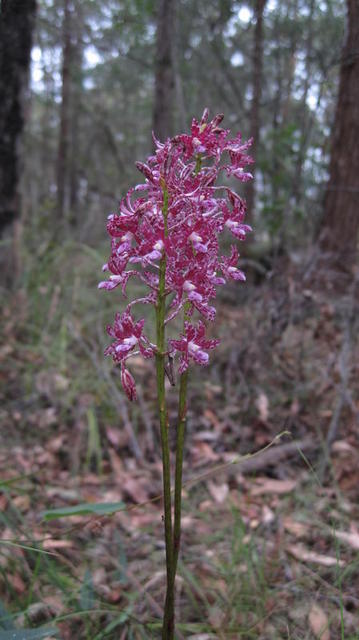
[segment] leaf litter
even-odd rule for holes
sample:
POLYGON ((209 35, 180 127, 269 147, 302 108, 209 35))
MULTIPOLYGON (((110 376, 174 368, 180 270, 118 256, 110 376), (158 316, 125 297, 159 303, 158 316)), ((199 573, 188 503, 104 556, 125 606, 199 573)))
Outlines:
MULTIPOLYGON (((228 629, 227 638, 255 627, 257 639, 284 637, 288 627, 293 634, 333 640, 340 632, 338 597, 343 603, 343 618, 349 635, 359 626, 359 576, 355 559, 359 546, 359 482, 357 413, 359 409, 357 346, 353 349, 349 380, 351 401, 344 408, 332 447, 330 473, 320 478, 321 446, 334 415, 340 377, 339 357, 346 323, 340 308, 316 292, 304 299, 299 286, 289 288, 284 277, 273 290, 264 284, 244 306, 219 305, 218 324, 223 343, 212 363, 211 378, 203 385, 199 374, 194 377, 189 416, 185 481, 224 464, 222 470, 184 489, 182 552, 190 570, 183 574, 178 596, 178 618, 208 627, 184 632, 194 638, 218 637, 217 629, 228 629), (233 459, 266 446, 283 429, 292 432, 287 444, 312 438, 304 454, 310 466, 294 447, 282 456, 282 441, 247 465, 225 465, 233 459), (287 613, 305 603, 306 616, 293 619, 287 613)), ((1 397, 0 503, 3 515, 0 530, 3 540, 54 552, 56 582, 40 553, 40 571, 34 582, 34 554, 29 549, 0 545, 0 598, 11 612, 25 610, 31 589, 33 602, 54 601, 57 615, 50 615, 49 624, 60 614, 76 613, 75 601, 87 570, 91 573, 94 598, 100 610, 116 606, 116 611, 90 616, 98 634, 120 609, 127 612, 122 627, 136 628, 137 613, 145 625, 158 615, 154 605, 163 606, 164 576, 157 569, 163 562, 162 524, 161 487, 161 465, 159 460, 154 385, 147 369, 137 367, 142 382, 142 417, 135 406, 129 418, 136 428, 144 462, 134 460, 123 418, 106 399, 106 384, 98 390, 98 371, 88 374, 89 364, 78 343, 71 344, 65 368, 58 369, 45 349, 37 351, 22 343, 21 326, 7 325, 7 347, 0 352, 1 365, 7 370, 9 385, 1 397), (87 459, 88 436, 85 418, 89 405, 96 414, 103 462, 100 474, 87 459), (69 513, 83 503, 91 512, 43 523, 41 513, 57 509, 69 513), (34 366, 41 370, 29 395, 26 380, 34 366), (123 503, 126 510, 112 512, 110 506, 96 509, 96 504, 123 503), (74 376, 85 383, 76 393, 76 404, 71 394, 74 376), (146 583, 153 601, 142 598, 146 583), (157 576, 148 588, 148 575, 157 576)), ((85 637, 84 620, 72 618, 58 623, 62 638, 85 637)), ((176 415, 170 398, 169 415, 171 424, 176 415)), ((94 344, 84 331, 82 338, 92 350, 94 344)))

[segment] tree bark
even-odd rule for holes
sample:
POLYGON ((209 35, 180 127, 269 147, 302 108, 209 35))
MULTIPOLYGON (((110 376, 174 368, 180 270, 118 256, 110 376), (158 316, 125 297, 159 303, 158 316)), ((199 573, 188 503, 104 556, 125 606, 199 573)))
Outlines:
POLYGON ((319 246, 321 253, 321 262, 325 262, 336 272, 351 273, 356 258, 357 250, 359 223, 359 60, 359 0, 347 0, 347 31, 342 53, 338 97, 332 136, 332 144, 329 177, 324 200, 324 212, 319 234, 319 246))
POLYGON ((57 213, 59 221, 63 220, 65 213, 68 170, 68 163, 70 132, 70 99, 71 77, 71 59, 72 55, 71 28, 70 0, 64 0, 63 36, 62 57, 62 86, 61 95, 60 118, 57 164, 57 213))
MULTIPOLYGON (((250 135, 253 136, 253 143, 251 149, 251 156, 256 159, 259 142, 260 130, 260 105, 262 90, 263 62, 263 16, 266 0, 256 0, 255 7, 255 15, 256 21, 254 33, 253 60, 253 79, 252 83, 253 89, 250 120, 250 135)), ((247 219, 250 224, 253 217, 253 213, 255 204, 255 183, 253 180, 248 183, 246 194, 247 208, 247 219)))
POLYGON ((19 196, 18 191, 20 172, 21 138, 24 126, 24 94, 27 88, 33 30, 35 21, 36 7, 36 0, 1 0, 0 19, 0 235, 19 215, 19 196))
POLYGON ((160 0, 159 5, 157 23, 156 49, 155 70, 155 84, 153 118, 153 129, 155 134, 160 140, 164 140, 173 133, 173 125, 174 119, 173 114, 175 86, 173 56, 174 58, 173 39, 176 5, 174 0, 160 0))

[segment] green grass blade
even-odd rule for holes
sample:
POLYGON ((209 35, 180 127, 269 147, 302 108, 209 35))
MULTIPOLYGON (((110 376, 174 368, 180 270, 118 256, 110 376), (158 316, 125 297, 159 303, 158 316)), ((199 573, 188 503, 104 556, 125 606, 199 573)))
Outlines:
POLYGON ((42 517, 45 521, 77 515, 109 515, 125 509, 126 505, 122 502, 116 502, 112 503, 86 503, 77 505, 70 507, 65 507, 42 512, 42 517))
POLYGON ((10 546, 17 547, 28 551, 35 552, 40 554, 51 555, 56 556, 56 554, 52 552, 48 551, 38 548, 23 544, 10 540, 0 540, 0 544, 10 546))
POLYGON ((0 631, 0 640, 39 640, 46 637, 53 636, 59 632, 56 628, 44 627, 43 628, 35 629, 12 630, 0 631))

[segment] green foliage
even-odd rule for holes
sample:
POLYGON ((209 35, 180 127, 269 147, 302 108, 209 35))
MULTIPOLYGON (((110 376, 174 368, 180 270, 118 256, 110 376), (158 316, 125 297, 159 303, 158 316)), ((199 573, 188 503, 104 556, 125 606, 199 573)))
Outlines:
POLYGON ((58 633, 57 629, 46 627, 47 628, 15 630, 0 631, 0 640, 39 640, 48 637, 57 635, 58 633))
MULTIPOLYGON (((319 3, 308 0, 289 0, 285 3, 267 2, 264 15, 264 63, 260 115, 261 125, 256 172, 259 210, 263 209, 264 216, 258 216, 256 228, 273 236, 281 233, 284 225, 288 247, 306 240, 315 227, 320 212, 322 192, 321 185, 326 179, 330 129, 334 111, 344 20, 344 3, 334 0, 319 3)), ((116 207, 118 199, 135 177, 134 160, 145 156, 152 146, 148 133, 151 129, 157 4, 152 0, 122 1, 118 3, 74 0, 71 21, 74 51, 71 69, 72 89, 69 145, 68 190, 75 188, 76 202, 68 212, 72 233, 91 242, 103 236, 102 219, 108 209, 116 207)), ((252 1, 244 6, 235 0, 222 2, 177 0, 177 22, 173 27, 173 41, 175 52, 176 130, 188 125, 191 117, 208 105, 212 112, 224 112, 231 129, 240 128, 245 138, 250 136, 254 21, 252 1)), ((53 228, 55 200, 52 169, 56 162, 61 85, 60 80, 63 12, 61 3, 41 2, 35 43, 42 55, 35 68, 42 79, 34 84, 33 106, 27 136, 28 161, 25 172, 24 193, 32 194, 27 203, 29 224, 42 232, 53 228)))
POLYGON ((99 428, 98 422, 93 408, 89 408, 87 412, 88 428, 88 443, 86 459, 86 465, 89 470, 91 469, 97 473, 101 473, 102 462, 101 447, 99 428))
POLYGON ((94 608, 95 604, 95 594, 92 577, 89 569, 86 569, 83 583, 81 587, 79 604, 81 610, 90 610, 94 608))
POLYGON ((85 516, 88 515, 110 515, 126 508, 125 504, 121 502, 114 503, 96 503, 82 504, 70 507, 61 508, 43 511, 42 517, 46 521, 67 517, 77 515, 85 516))

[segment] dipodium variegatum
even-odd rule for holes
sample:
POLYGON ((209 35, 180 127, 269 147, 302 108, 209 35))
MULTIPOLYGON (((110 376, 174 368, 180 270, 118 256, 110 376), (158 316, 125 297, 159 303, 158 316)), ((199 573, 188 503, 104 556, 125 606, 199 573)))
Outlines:
POLYGON ((118 213, 111 214, 108 219, 107 230, 111 237, 111 257, 102 270, 110 272, 109 279, 100 283, 98 287, 110 290, 120 286, 125 296, 128 280, 132 277, 139 278, 149 289, 148 295, 130 301, 123 312, 116 315, 114 324, 106 329, 114 341, 104 352, 121 365, 121 379, 124 389, 130 400, 136 398, 135 381, 126 366, 131 356, 141 353, 144 358, 154 357, 159 348, 145 334, 145 319, 134 320, 131 309, 138 303, 158 305, 161 266, 164 273, 164 296, 171 297, 170 311, 164 320, 165 326, 184 309, 186 316, 183 331, 177 340, 169 339, 166 350, 170 360, 179 356, 178 373, 184 373, 190 361, 207 366, 209 359, 208 351, 217 346, 219 340, 206 340, 206 324, 201 320, 214 321, 216 310, 211 304, 216 295, 216 288, 225 284, 227 279, 245 280, 245 276, 238 266, 238 250, 233 244, 229 255, 220 255, 219 237, 226 229, 236 240, 243 240, 250 228, 244 221, 246 207, 242 198, 228 186, 217 185, 222 172, 243 182, 250 180, 253 176, 244 169, 252 160, 246 152, 252 141, 243 142, 240 132, 232 139, 229 131, 219 126, 223 118, 221 114, 209 121, 207 108, 200 122, 193 120, 190 134, 181 134, 162 143, 154 138, 155 152, 145 163, 137 162, 136 166, 145 178, 145 182, 132 187, 121 201, 118 213))
POLYGON ((182 470, 187 404, 187 383, 190 362, 203 366, 208 364, 210 352, 220 341, 206 338, 207 322, 215 319, 214 299, 217 287, 224 285, 228 279, 244 281, 246 277, 238 267, 239 252, 233 243, 229 255, 221 255, 219 238, 226 231, 241 242, 251 228, 245 224, 245 201, 227 184, 217 184, 222 175, 239 180, 244 183, 253 177, 245 168, 253 160, 246 153, 252 141, 243 142, 240 133, 231 139, 229 130, 220 127, 224 115, 217 115, 210 122, 207 108, 200 121, 193 120, 190 134, 181 134, 162 142, 154 138, 155 153, 144 163, 138 162, 137 167, 146 180, 130 189, 120 203, 119 212, 109 216, 107 228, 111 238, 111 256, 102 269, 110 273, 109 279, 100 283, 98 287, 110 290, 120 286, 124 297, 130 277, 138 278, 148 288, 145 295, 129 301, 122 313, 117 313, 113 325, 106 329, 113 340, 106 350, 121 367, 121 382, 129 400, 136 399, 136 382, 127 367, 131 357, 140 354, 145 358, 155 358, 163 472, 164 519, 166 551, 167 589, 163 617, 162 640, 174 639, 174 623, 175 579, 180 545, 182 470), (174 519, 172 523, 172 502, 170 456, 168 432, 169 426, 166 404, 165 373, 174 383, 176 367, 179 377, 179 396, 175 455, 174 519), (156 341, 152 342, 146 333, 144 318, 134 319, 132 309, 138 303, 154 305, 156 320, 156 341), (180 334, 175 338, 166 338, 166 325, 180 315, 180 334))

